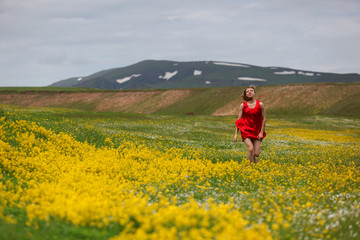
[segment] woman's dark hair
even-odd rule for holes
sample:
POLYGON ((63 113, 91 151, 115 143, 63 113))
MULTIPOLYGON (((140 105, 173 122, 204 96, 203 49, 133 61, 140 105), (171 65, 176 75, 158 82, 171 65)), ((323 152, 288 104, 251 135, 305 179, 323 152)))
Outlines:
POLYGON ((246 90, 250 88, 252 88, 256 94, 256 92, 255 87, 253 86, 249 86, 245 88, 242 95, 243 100, 247 101, 251 99, 247 97, 246 94, 246 90))

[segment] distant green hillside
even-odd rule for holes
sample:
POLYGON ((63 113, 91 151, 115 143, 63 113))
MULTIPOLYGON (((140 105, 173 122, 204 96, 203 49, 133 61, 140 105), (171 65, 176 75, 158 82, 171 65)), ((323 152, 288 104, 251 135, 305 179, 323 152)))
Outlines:
MULTIPOLYGON (((103 90, 68 88, 0 88, 0 104, 34 107, 43 107, 66 108, 88 111, 101 112, 115 112, 149 114, 194 115, 211 115, 218 116, 231 115, 236 116, 241 102, 241 95, 244 87, 223 87, 219 88, 202 88, 147 90, 103 90)), ((360 117, 360 83, 319 83, 317 84, 303 84, 268 86, 261 86, 256 88, 257 98, 264 103, 269 114, 284 115, 332 115, 352 117, 360 117)))
POLYGON ((74 77, 54 83, 50 86, 57 87, 73 87, 86 88, 109 89, 162 89, 185 88, 220 87, 234 87, 252 85, 262 86, 267 85, 278 85, 304 83, 337 82, 360 82, 360 75, 355 73, 351 74, 346 74, 326 73, 293 69, 278 67, 261 67, 247 64, 212 61, 182 62, 168 61, 147 60, 125 67, 110 69, 101 71, 88 76, 74 77))

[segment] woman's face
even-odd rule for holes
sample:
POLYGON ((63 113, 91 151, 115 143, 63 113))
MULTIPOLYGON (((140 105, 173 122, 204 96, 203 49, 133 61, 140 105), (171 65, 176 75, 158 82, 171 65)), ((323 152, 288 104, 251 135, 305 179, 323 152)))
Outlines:
POLYGON ((246 91, 246 97, 251 98, 255 96, 255 92, 253 88, 247 88, 246 91))

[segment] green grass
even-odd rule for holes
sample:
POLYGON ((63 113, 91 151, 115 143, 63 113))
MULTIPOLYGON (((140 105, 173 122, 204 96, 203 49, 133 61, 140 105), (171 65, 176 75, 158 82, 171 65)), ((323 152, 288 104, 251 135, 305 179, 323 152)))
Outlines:
POLYGON ((101 90, 86 88, 82 88, 62 87, 0 87, 0 93, 2 92, 7 93, 11 92, 13 93, 32 92, 96 92, 101 90))
MULTIPOLYGON (((90 93, 95 92, 108 92, 129 91, 139 91, 136 89, 126 89, 128 90, 112 89, 107 90, 105 89, 87 88, 69 87, 0 87, 0 94, 3 93, 31 93, 52 92, 67 92, 72 93, 83 92, 81 93, 88 92, 90 93)), ((140 90, 143 91, 151 91, 151 89, 143 89, 145 90, 140 90)))
MULTIPOLYGON (((86 141, 99 147, 103 146, 105 138, 111 137, 115 145, 120 144, 125 136, 128 140, 134 139, 143 141, 146 145, 156 146, 160 141, 164 147, 173 147, 184 148, 189 146, 194 147, 203 147, 217 150, 208 152, 208 156, 215 162, 219 160, 226 160, 239 157, 239 152, 233 150, 239 147, 231 142, 235 129, 235 116, 218 117, 201 115, 197 116, 177 115, 168 115, 152 114, 148 115, 104 112, 100 113, 65 109, 48 108, 41 110, 37 108, 22 108, 16 107, 16 113, 14 117, 20 119, 25 119, 36 123, 57 133, 62 132, 73 135, 78 141, 86 141)), ((326 116, 275 115, 269 114, 268 117, 267 129, 269 138, 275 138, 271 135, 276 133, 278 126, 272 126, 272 121, 281 121, 280 129, 290 129, 287 137, 291 136, 291 129, 327 130, 330 131, 343 131, 348 130, 355 137, 360 137, 360 122, 357 118, 353 118, 326 116)), ((277 144, 275 140, 271 143, 264 141, 263 144, 264 154, 277 144)), ((299 148, 303 143, 295 141, 286 141, 289 147, 299 148)), ((307 152, 311 153, 311 143, 310 146, 305 145, 303 158, 307 157, 307 152)), ((246 156, 246 150, 244 146, 240 146, 241 155, 246 156)), ((344 159, 350 159, 350 156, 344 156, 344 159)), ((275 153, 280 156, 283 152, 275 153)), ((356 164, 360 164, 357 160, 356 164)))
POLYGON ((93 239, 102 240, 108 239, 113 236, 122 231, 123 227, 114 224, 102 229, 96 227, 82 226, 76 226, 68 222, 62 220, 52 219, 47 223, 39 221, 36 226, 26 226, 26 216, 25 211, 13 208, 5 211, 7 214, 12 211, 12 214, 17 216, 18 224, 10 224, 0 218, 0 240, 28 240, 32 239, 41 240, 76 240, 80 239, 89 240, 93 239))
POLYGON ((216 111, 219 108, 223 106, 227 103, 238 98, 241 94, 241 88, 204 88, 202 89, 196 89, 192 90, 192 96, 191 96, 168 107, 157 111, 158 114, 183 115, 188 113, 192 113, 198 115, 209 115, 216 111))
MULTIPOLYGON (((192 149, 205 149, 203 158, 210 159, 213 163, 224 161, 235 160, 241 162, 246 156, 246 149, 243 143, 232 143, 235 127, 234 122, 236 117, 215 117, 200 115, 191 116, 181 115, 180 116, 155 114, 149 115, 114 113, 100 113, 50 108, 44 109, 3 106, 0 110, 0 117, 4 116, 10 120, 25 120, 36 123, 56 133, 64 132, 73 136, 79 141, 84 142, 100 147, 107 147, 105 138, 110 138, 116 147, 126 140, 144 144, 150 147, 166 150, 167 148, 192 149)), ((320 162, 331 158, 336 167, 339 163, 347 165, 354 163, 358 169, 360 165, 358 153, 348 155, 348 149, 359 150, 357 142, 343 143, 344 152, 336 152, 335 156, 332 148, 339 147, 337 143, 324 143, 323 139, 316 140, 302 139, 298 138, 291 132, 295 130, 327 131, 331 134, 338 134, 344 132, 344 136, 354 137, 358 142, 360 135, 360 120, 356 118, 305 115, 307 116, 279 116, 269 114, 267 129, 268 135, 262 144, 261 158, 270 159, 274 162, 281 165, 296 164, 300 166, 306 165, 310 158, 320 162)), ((25 211, 14 207, 6 207, 3 212, 14 216, 19 224, 9 224, 0 218, 0 239, 107 239, 122 230, 123 226, 115 225, 100 228, 85 226, 77 226, 60 219, 51 219, 48 224, 41 221, 37 223, 38 227, 26 225, 26 216, 25 211)), ((237 176, 235 183, 243 185, 245 190, 250 192, 250 199, 258 197, 258 183, 250 182, 245 176, 237 176)), ((313 238, 309 234, 298 229, 290 235, 289 231, 280 232, 279 239, 300 239, 313 238)), ((355 239, 352 234, 336 225, 330 239, 355 239)), ((355 216, 350 214, 347 218, 339 219, 340 226, 357 226, 358 221, 355 216)), ((294 186, 288 186, 286 179, 282 179, 280 172, 272 181, 286 190, 294 188, 294 186)), ((215 191, 220 202, 226 202, 229 197, 226 193, 232 193, 232 185, 221 194, 215 191)), ((324 198, 324 205, 329 204, 333 207, 339 207, 342 203, 333 203, 336 201, 324 198)), ((308 219, 300 218, 298 226, 302 227, 311 226, 308 219)), ((245 202, 242 207, 244 212, 252 210, 251 202, 245 202)), ((196 192, 195 199, 203 199, 207 193, 196 192)), ((208 179, 215 189, 218 183, 217 179, 208 179)), ((9 173, 2 173, 6 175, 6 180, 17 180, 9 173)), ((248 219, 257 222, 257 216, 253 213, 248 219)), ((258 202, 267 201, 259 196, 258 202)), ((313 214, 309 213, 309 217, 315 218, 313 214)), ((304 180, 303 185, 310 184, 304 180)), ((193 107, 196 113, 197 106, 193 107)), ((350 210, 346 206, 344 210, 350 210)), ((299 182, 299 187, 303 183, 299 182)), ((187 154, 191 154, 190 150, 187 154)))

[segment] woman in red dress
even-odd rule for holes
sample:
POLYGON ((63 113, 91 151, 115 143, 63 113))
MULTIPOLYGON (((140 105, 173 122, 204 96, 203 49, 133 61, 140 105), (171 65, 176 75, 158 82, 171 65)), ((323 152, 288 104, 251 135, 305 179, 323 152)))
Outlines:
POLYGON ((264 139, 266 135, 265 129, 266 117, 265 111, 264 104, 255 98, 256 94, 254 87, 248 87, 244 90, 244 94, 242 96, 245 101, 240 106, 238 119, 235 123, 236 127, 234 139, 233 141, 236 142, 237 140, 239 130, 240 130, 242 139, 246 146, 248 151, 248 159, 250 160, 250 164, 253 163, 258 163, 258 159, 260 152, 260 146, 262 139, 264 139))

